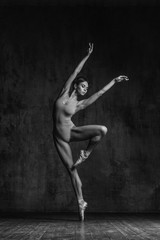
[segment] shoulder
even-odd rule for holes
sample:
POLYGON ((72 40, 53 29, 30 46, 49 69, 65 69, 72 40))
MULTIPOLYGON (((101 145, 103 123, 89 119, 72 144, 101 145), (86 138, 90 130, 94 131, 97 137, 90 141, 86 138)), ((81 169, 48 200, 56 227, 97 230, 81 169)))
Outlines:
POLYGON ((69 93, 68 89, 64 88, 63 88, 60 92, 58 96, 58 99, 63 98, 68 98, 69 97, 69 93))
POLYGON ((58 96, 56 100, 55 99, 55 104, 56 106, 60 105, 64 102, 68 100, 68 96, 66 95, 64 95, 60 96, 62 95, 58 96))

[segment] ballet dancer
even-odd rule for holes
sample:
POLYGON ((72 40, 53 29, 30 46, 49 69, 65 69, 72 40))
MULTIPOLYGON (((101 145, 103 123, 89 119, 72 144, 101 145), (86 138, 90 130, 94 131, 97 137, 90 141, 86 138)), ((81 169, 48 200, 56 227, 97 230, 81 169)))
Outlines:
POLYGON ((78 174, 77 169, 78 165, 85 161, 89 156, 93 150, 95 146, 99 143, 103 136, 105 136, 107 132, 106 126, 98 125, 75 126, 71 119, 73 115, 79 111, 84 109, 90 105, 94 102, 113 86, 114 84, 125 80, 129 80, 127 76, 120 76, 115 78, 100 90, 88 98, 78 101, 79 97, 83 96, 87 93, 88 87, 88 83, 86 79, 82 77, 77 77, 77 76, 83 67, 85 63, 90 56, 93 51, 93 43, 89 43, 89 47, 86 55, 78 65, 74 71, 67 80, 64 84, 60 93, 54 103, 53 114, 53 136, 55 145, 60 158, 67 169, 70 176, 77 199, 79 210, 80 220, 83 221, 84 219, 84 212, 87 206, 87 202, 84 201, 82 191, 82 183, 78 174), (81 150, 79 157, 75 163, 73 162, 72 153, 70 146, 70 142, 78 141, 82 141, 85 140, 89 140, 88 144, 85 150, 81 150))

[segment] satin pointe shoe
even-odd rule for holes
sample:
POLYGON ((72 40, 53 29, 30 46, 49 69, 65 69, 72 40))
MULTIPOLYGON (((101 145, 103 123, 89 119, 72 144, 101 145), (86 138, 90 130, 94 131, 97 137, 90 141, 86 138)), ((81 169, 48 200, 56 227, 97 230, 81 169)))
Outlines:
POLYGON ((79 211, 80 221, 84 221, 84 213, 87 206, 88 205, 87 202, 86 202, 82 199, 83 200, 79 200, 79 211))
POLYGON ((73 164, 72 169, 74 169, 75 168, 87 159, 89 155, 85 155, 85 150, 81 150, 80 153, 80 155, 77 161, 73 164))

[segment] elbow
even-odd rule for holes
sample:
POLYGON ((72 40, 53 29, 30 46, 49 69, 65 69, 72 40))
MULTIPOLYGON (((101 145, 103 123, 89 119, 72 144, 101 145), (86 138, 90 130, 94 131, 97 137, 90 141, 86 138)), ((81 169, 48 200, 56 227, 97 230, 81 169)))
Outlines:
POLYGON ((78 75, 81 70, 82 69, 78 68, 75 70, 75 74, 78 75))
POLYGON ((102 90, 97 93, 98 97, 98 98, 102 96, 104 93, 102 90))
POLYGON ((80 69, 75 69, 74 73, 73 74, 74 78, 78 75, 80 71, 78 70, 80 69))

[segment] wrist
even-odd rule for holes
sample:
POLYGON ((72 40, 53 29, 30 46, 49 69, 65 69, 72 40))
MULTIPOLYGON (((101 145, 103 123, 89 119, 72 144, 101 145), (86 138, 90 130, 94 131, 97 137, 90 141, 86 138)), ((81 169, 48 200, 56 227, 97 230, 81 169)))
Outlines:
POLYGON ((115 78, 112 80, 114 84, 117 83, 117 79, 115 78))

